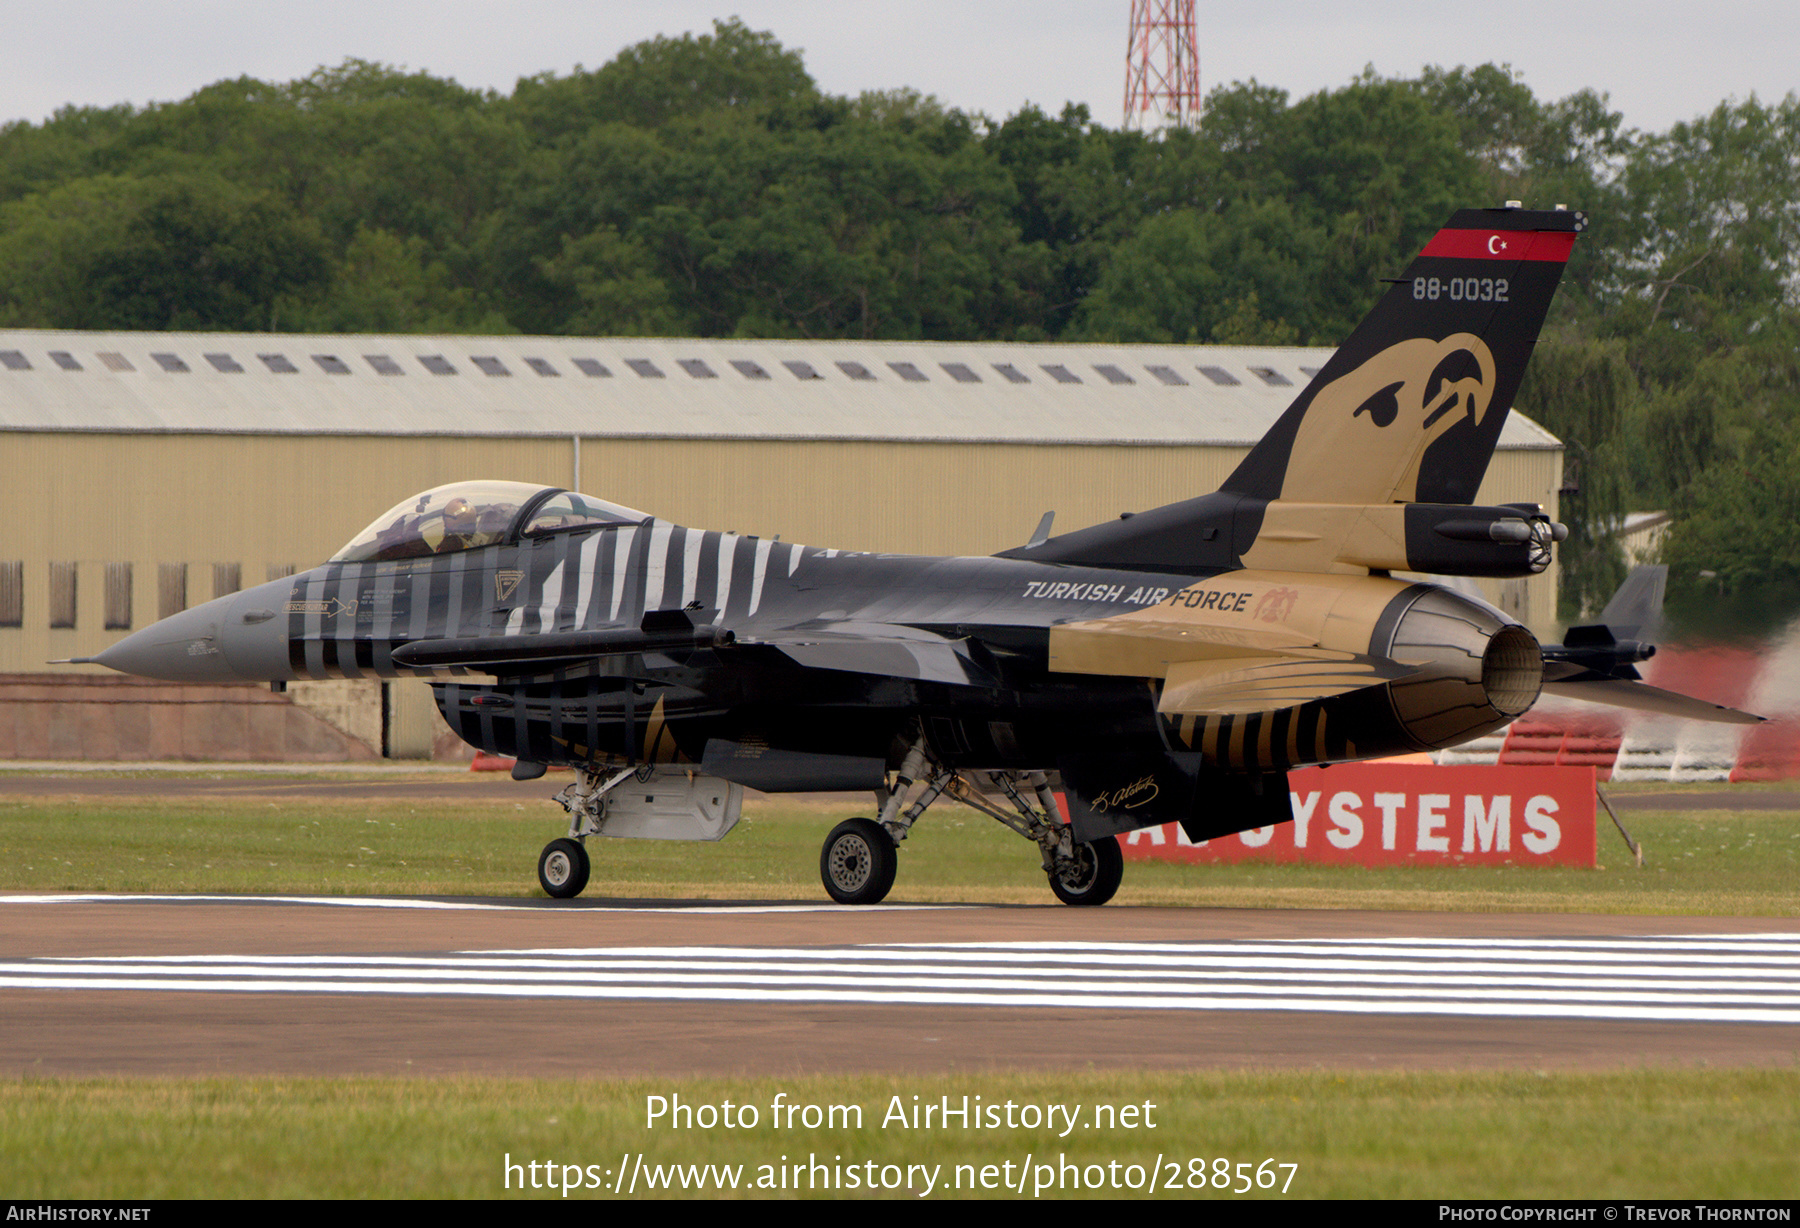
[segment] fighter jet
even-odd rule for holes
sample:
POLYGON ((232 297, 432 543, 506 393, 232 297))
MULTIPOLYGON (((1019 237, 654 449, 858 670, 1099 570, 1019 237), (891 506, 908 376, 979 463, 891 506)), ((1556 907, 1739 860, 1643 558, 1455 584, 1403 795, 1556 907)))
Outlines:
POLYGON ((986 559, 911 557, 850 552, 692 528, 569 490, 491 480, 431 489, 383 513, 322 566, 188 610, 129 636, 91 660, 124 672, 181 682, 427 677, 448 726, 480 750, 516 759, 520 780, 568 765, 575 780, 557 796, 570 823, 539 855, 539 883, 552 898, 579 895, 590 878, 592 836, 717 840, 738 821, 744 791, 870 791, 873 810, 830 831, 819 857, 825 891, 845 905, 881 902, 896 879, 897 850, 929 807, 945 796, 991 816, 1036 844, 1052 892, 1068 905, 1102 905, 1122 881, 1118 833, 1176 820, 1195 841, 1289 820, 1288 769, 1448 747, 1498 730, 1530 709, 1546 684, 1600 701, 1722 720, 1758 719, 1646 687, 1631 666, 1652 650, 1629 636, 1586 627, 1547 651, 1517 622, 1480 600, 1391 572, 1507 577, 1541 573, 1566 531, 1535 505, 1472 505, 1583 216, 1513 207, 1458 211, 1217 492, 1054 537, 1047 518, 1027 544, 986 559))

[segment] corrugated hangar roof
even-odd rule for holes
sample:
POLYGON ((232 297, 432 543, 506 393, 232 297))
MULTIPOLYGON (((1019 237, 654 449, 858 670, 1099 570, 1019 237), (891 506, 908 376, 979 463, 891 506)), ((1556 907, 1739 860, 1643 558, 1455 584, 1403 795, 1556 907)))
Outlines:
MULTIPOLYGON (((182 433, 533 436, 1124 444, 1248 445, 1258 439, 1334 351, 1322 348, 512 337, 0 331, 0 430, 182 433)), ((1556 448, 1560 442, 1533 422, 1513 413, 1500 439, 1502 448, 1556 448)))

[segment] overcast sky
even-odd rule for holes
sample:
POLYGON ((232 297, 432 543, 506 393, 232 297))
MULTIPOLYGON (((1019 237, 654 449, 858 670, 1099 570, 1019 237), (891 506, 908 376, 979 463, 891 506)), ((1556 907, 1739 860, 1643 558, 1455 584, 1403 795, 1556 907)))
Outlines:
MULTIPOLYGON (((66 0, 56 5, 4 0, 6 36, 0 47, 0 120, 42 120, 60 106, 174 101, 213 81, 244 75, 283 82, 350 57, 379 61, 506 92, 520 76, 602 64, 627 45, 656 35, 708 30, 713 18, 735 16, 802 52, 813 78, 830 94, 911 86, 958 107, 1002 118, 1030 101, 1054 113, 1066 101, 1086 102, 1097 122, 1120 124, 1130 0, 918 0, 880 4, 841 0, 659 0, 656 4, 595 0, 66 0)), ((1201 0, 1202 89, 1250 77, 1300 95, 1343 84, 1369 64, 1384 76, 1412 76, 1426 64, 1511 63, 1540 98, 1555 99, 1585 86, 1605 91, 1630 126, 1659 131, 1734 97, 1777 101, 1800 86, 1800 4, 1792 0, 1632 0, 1521 0, 1471 9, 1427 0, 1201 0)))

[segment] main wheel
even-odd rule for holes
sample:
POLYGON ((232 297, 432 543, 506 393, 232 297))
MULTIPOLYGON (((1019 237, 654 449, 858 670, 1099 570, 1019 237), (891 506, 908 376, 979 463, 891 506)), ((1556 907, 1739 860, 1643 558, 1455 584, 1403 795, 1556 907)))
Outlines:
POLYGON ((1116 838, 1108 837, 1094 843, 1079 843, 1074 846, 1074 857, 1059 863, 1049 876, 1049 886, 1061 902, 1074 906, 1096 906, 1105 904, 1113 897, 1121 884, 1123 872, 1123 857, 1116 838))
POLYGON ((590 860, 584 845, 572 839, 562 837, 547 844, 540 855, 538 870, 540 884, 549 897, 561 899, 573 898, 583 891, 590 878, 590 860))
POLYGON ((841 904, 875 904, 883 900, 892 887, 897 872, 897 852, 893 840, 879 824, 869 819, 857 818, 843 822, 833 829, 823 844, 820 862, 822 882, 832 899, 841 904))

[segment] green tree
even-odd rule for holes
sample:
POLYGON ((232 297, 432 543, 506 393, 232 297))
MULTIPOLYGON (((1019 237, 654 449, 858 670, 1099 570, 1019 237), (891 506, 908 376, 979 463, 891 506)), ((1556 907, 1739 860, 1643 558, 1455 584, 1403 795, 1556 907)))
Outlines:
POLYGON ((1565 330, 1544 338, 1537 347, 1516 400, 1517 407, 1564 441, 1564 489, 1559 508, 1560 519, 1569 526, 1569 537, 1557 548, 1560 576, 1558 616, 1570 624, 1598 612, 1624 578, 1627 570, 1617 536, 1631 507, 1627 468, 1619 454, 1627 447, 1622 424, 1635 384, 1622 344, 1581 337, 1565 330))
POLYGON ((1664 544, 1663 556, 1670 568, 1671 601, 1689 620, 1729 629, 1763 629, 1786 620, 1800 604, 1800 420, 1762 423, 1741 456, 1722 459, 1709 466, 1683 494, 1664 544))
POLYGON ((213 176, 176 175, 144 179, 97 177, 78 180, 0 207, 0 316, 14 324, 64 328, 169 330, 192 329, 249 330, 277 328, 283 301, 319 291, 328 277, 327 252, 313 225, 269 194, 246 192, 213 176))
POLYGON ((289 302, 283 316, 284 327, 307 332, 411 333, 450 332, 476 334, 516 332, 503 314, 482 305, 469 287, 455 285, 446 264, 433 258, 431 246, 418 236, 402 237, 383 230, 359 228, 347 247, 332 263, 329 283, 313 298, 289 302))
POLYGON ((544 75, 521 79, 512 97, 513 109, 540 142, 557 143, 574 139, 597 124, 620 123, 651 130, 671 121, 722 110, 760 113, 789 104, 803 104, 818 99, 816 87, 805 69, 800 52, 784 49, 771 33, 752 31, 736 18, 714 22, 711 34, 657 37, 626 49, 597 71, 577 70, 567 77, 544 75))

